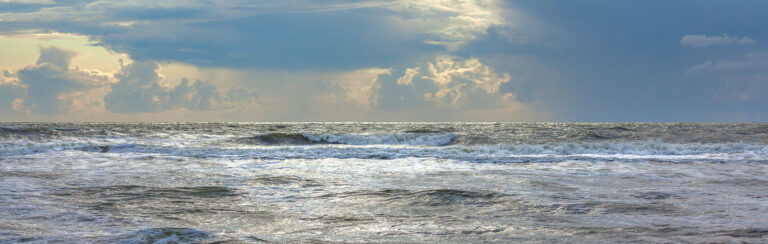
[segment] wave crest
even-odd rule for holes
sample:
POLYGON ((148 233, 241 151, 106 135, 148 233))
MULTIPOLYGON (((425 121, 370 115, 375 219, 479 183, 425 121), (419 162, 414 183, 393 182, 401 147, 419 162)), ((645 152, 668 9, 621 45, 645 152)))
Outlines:
POLYGON ((458 137, 453 134, 425 133, 380 134, 319 134, 297 133, 272 133, 237 139, 235 141, 240 143, 264 145, 296 145, 319 144, 334 144, 357 145, 415 145, 442 146, 450 144, 458 137))
POLYGON ((457 136, 453 134, 421 133, 404 133, 402 134, 388 134, 366 135, 344 134, 323 134, 319 135, 303 134, 307 139, 314 142, 335 144, 358 145, 418 145, 441 146, 450 144, 457 136))

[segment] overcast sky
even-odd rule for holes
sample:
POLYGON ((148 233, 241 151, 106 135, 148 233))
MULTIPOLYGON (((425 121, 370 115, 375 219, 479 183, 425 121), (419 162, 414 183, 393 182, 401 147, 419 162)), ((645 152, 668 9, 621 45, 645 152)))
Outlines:
POLYGON ((594 1, 394 0, 390 1, 310 0, 254 1, 234 0, 125 1, 121 0, 0 0, 0 121, 666 121, 768 121, 768 1, 653 0, 645 1, 594 1))

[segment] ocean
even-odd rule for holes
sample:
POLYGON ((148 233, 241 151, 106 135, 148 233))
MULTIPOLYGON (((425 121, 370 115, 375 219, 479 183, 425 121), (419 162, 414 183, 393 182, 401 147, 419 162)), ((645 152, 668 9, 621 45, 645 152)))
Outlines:
POLYGON ((723 124, 695 123, 0 123, 0 242, 126 243, 368 242, 425 242, 432 243, 487 242, 602 243, 735 242, 768 243, 768 124, 751 123, 723 124))

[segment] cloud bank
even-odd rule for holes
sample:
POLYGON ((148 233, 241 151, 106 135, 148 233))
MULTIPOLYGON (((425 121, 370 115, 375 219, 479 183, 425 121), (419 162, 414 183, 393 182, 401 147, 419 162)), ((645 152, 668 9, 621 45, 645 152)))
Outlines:
POLYGON ((115 74, 94 70, 72 68, 70 64, 77 53, 67 50, 54 47, 48 47, 40 49, 40 55, 35 65, 31 65, 14 72, 6 70, 0 76, 0 85, 3 91, 13 91, 5 96, 13 100, 3 102, 17 112, 48 115, 65 114, 90 114, 102 112, 131 113, 157 112, 175 109, 183 109, 197 111, 229 108, 241 103, 254 102, 258 96, 252 91, 236 87, 225 90, 219 89, 213 84, 197 80, 192 82, 185 78, 178 85, 172 86, 165 83, 158 64, 153 62, 134 62, 123 66, 119 72, 115 74))
MULTIPOLYGON (((477 110, 520 106, 512 92, 501 92, 500 86, 512 80, 508 73, 498 71, 481 61, 482 57, 469 57, 460 50, 508 24, 504 2, 497 0, 411 0, 331 1, 291 0, 274 2, 230 0, 212 2, 200 0, 166 1, 144 1, 89 0, 85 1, 58 1, 19 11, 0 12, 0 33, 44 33, 52 31, 89 37, 94 43, 112 52, 127 55, 126 62, 113 72, 72 68, 71 60, 78 54, 57 48, 43 51, 37 64, 14 73, 14 87, 25 90, 15 101, 28 113, 37 114, 96 113, 101 112, 127 114, 152 113, 172 110, 209 111, 247 109, 302 114, 335 110, 363 117, 378 110, 412 112, 414 108, 448 110, 477 110), (161 63, 177 63, 192 66, 200 70, 224 70, 223 80, 211 82, 196 78, 166 79, 161 68, 161 63), (232 73, 248 73, 249 69, 275 73, 300 73, 317 75, 305 77, 291 75, 278 79, 243 76, 228 80, 232 73)), ((293 119, 291 114, 283 117, 293 119)))
POLYGON ((135 61, 176 61, 207 67, 235 67, 244 68, 352 70, 373 67, 386 67, 396 64, 417 62, 427 56, 434 56, 442 52, 458 50, 462 46, 485 35, 489 28, 505 25, 505 20, 501 14, 501 2, 496 0, 476 0, 464 1, 442 0, 417 1, 412 0, 374 1, 322 1, 294 0, 274 2, 229 0, 216 2, 197 0, 173 1, 127 1, 99 0, 56 5, 34 11, 0 13, 0 31, 43 29, 88 35, 110 50, 128 54, 135 61))

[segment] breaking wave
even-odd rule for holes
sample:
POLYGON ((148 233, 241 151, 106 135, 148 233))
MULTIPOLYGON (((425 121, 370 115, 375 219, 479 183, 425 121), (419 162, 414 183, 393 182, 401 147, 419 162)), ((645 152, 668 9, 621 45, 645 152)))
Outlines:
POLYGON ((453 134, 443 133, 413 133, 391 134, 318 134, 296 133, 272 133, 237 139, 235 141, 240 143, 264 145, 296 145, 319 144, 369 145, 413 145, 440 146, 449 145, 457 136, 453 134))
POLYGON ((0 156, 19 156, 46 153, 60 154, 65 153, 132 154, 150 154, 176 157, 279 160, 286 159, 356 158, 367 159, 429 158, 459 160, 471 162, 509 163, 544 162, 558 162, 571 160, 590 161, 623 161, 627 162, 642 161, 687 162, 691 161, 726 162, 768 161, 768 146, 763 144, 741 143, 700 143, 678 144, 654 141, 638 142, 598 142, 526 144, 470 145, 454 145, 450 143, 454 136, 449 134, 419 135, 360 135, 338 136, 323 135, 313 136, 298 135, 278 136, 270 133, 271 137, 249 138, 251 142, 246 144, 229 143, 217 144, 181 144, 181 142, 157 141, 132 142, 128 140, 116 141, 78 141, 56 140, 43 143, 27 143, 11 140, 0 144, 0 156))
POLYGON ((322 142, 335 144, 358 145, 376 145, 380 144, 389 145, 418 145, 441 146, 450 144, 457 136, 453 134, 423 133, 405 133, 403 134, 394 134, 368 135, 326 134, 316 135, 304 134, 305 137, 311 141, 318 142, 322 142))

